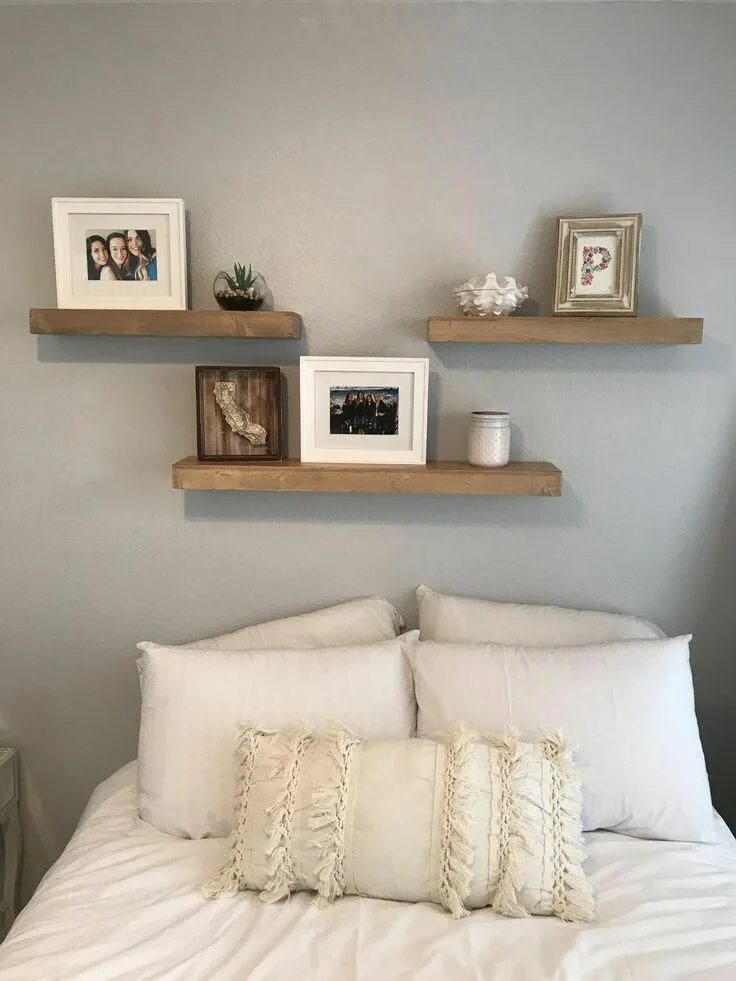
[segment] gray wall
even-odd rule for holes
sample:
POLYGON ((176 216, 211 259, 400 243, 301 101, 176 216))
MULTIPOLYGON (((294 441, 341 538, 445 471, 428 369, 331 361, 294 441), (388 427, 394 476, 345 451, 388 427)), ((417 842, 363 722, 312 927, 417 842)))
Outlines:
POLYGON ((413 619, 415 584, 488 596, 630 611, 655 620, 671 633, 693 631, 697 696, 717 802, 732 820, 736 814, 731 758, 734 722, 734 401, 736 158, 736 7, 686 4, 332 6, 299 5, 5 8, 0 11, 0 296, 1 600, 0 741, 18 746, 22 755, 27 892, 64 845, 94 784, 135 755, 138 714, 133 644, 142 638, 179 641, 368 593, 385 593, 413 619), (516 457, 553 460, 565 472, 565 493, 560 500, 421 498, 184 493, 171 489, 170 464, 195 450, 194 364, 281 363, 289 381, 289 453, 298 455, 298 357, 307 354, 429 356, 431 365, 429 452, 433 458, 463 458, 467 410, 487 406, 512 410, 516 457), (188 206, 193 307, 210 307, 213 272, 234 258, 255 262, 266 273, 279 306, 302 312, 306 329, 302 342, 247 342, 30 336, 27 308, 56 305, 49 200, 52 195, 182 196, 188 206), (699 348, 429 347, 425 316, 452 311, 451 287, 477 271, 513 272, 531 287, 530 313, 550 310, 557 213, 644 212, 641 313, 705 316, 706 340, 699 348))

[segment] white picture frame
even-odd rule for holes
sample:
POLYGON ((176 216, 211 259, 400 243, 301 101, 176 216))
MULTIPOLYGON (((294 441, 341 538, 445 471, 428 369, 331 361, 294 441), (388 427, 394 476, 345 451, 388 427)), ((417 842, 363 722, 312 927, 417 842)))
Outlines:
POLYGON ((308 463, 332 463, 424 465, 426 461, 429 359, 423 358, 301 357, 300 362, 300 409, 301 461, 308 463), (356 406, 349 415, 345 408, 352 394, 356 406), (365 413, 359 410, 361 394, 364 398, 365 413), (368 407, 368 394, 373 401, 372 413, 368 407))
POLYGON ((126 198, 71 198, 53 197, 52 202, 52 218, 58 307, 82 309, 187 310, 187 278, 185 216, 184 200, 175 198, 130 199, 126 198), (113 262, 109 236, 118 256, 125 254, 127 258, 119 267, 113 262), (136 229, 143 229, 144 242, 138 236, 128 248, 128 231, 132 235, 136 229), (127 241, 123 248, 120 232, 127 241), (132 250, 137 247, 139 251, 137 259, 132 250), (91 248, 98 260, 100 265, 92 257, 91 248))
POLYGON ((637 310, 640 248, 642 217, 639 213, 574 218, 562 217, 558 218, 558 247, 554 314, 559 315, 604 316, 635 316, 637 310))

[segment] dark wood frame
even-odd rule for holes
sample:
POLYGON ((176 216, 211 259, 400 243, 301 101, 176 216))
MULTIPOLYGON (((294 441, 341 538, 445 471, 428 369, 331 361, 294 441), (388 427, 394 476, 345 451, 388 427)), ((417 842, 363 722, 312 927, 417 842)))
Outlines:
POLYGON ((221 365, 203 365, 195 367, 196 411, 197 415, 197 456, 200 461, 239 463, 251 465, 255 464, 281 461, 283 457, 283 400, 282 373, 280 367, 253 365, 249 366, 221 365), (249 371, 273 376, 274 381, 278 432, 277 439, 278 453, 255 455, 209 455, 204 453, 204 421, 200 407, 203 394, 202 386, 205 373, 214 371, 227 372, 240 372, 249 371))

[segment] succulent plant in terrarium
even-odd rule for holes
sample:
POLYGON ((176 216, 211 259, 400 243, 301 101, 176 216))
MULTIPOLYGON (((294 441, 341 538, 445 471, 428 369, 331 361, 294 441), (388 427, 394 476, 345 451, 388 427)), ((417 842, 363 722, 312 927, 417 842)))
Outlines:
POLYGON ((265 281, 260 273, 253 271, 250 263, 246 271, 245 265, 235 262, 233 268, 233 275, 225 271, 220 271, 215 278, 213 285, 214 296, 220 307, 227 310, 256 310, 264 303, 265 281))

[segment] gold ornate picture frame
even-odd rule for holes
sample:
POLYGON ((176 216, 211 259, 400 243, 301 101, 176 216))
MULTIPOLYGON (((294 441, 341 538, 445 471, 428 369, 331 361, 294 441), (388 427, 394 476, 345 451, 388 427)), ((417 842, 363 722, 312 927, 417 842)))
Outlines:
POLYGON ((642 218, 641 213, 577 218, 562 217, 558 218, 558 246, 554 313, 562 315, 599 315, 632 316, 636 314, 638 299, 638 274, 642 218))

